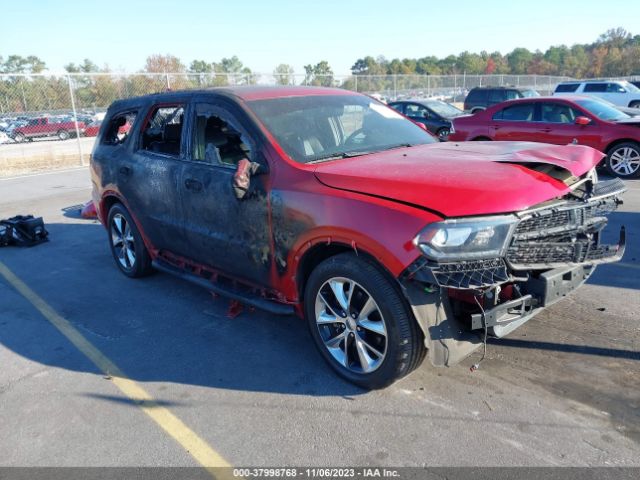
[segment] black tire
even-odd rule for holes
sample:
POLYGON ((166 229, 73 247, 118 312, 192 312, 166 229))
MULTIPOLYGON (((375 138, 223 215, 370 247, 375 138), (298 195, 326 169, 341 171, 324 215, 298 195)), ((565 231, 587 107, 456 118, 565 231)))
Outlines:
POLYGON ((630 108, 640 108, 640 101, 631 101, 629 105, 630 108))
POLYGON ((607 156, 605 160, 606 169, 610 174, 625 179, 640 177, 640 144, 633 142, 624 142, 615 145, 607 151, 607 156))
POLYGON ((443 128, 438 129, 436 133, 437 136, 440 141, 446 141, 450 133, 450 129, 446 127, 441 127, 443 128))
POLYGON ((475 137, 477 138, 473 138, 472 141, 493 141, 490 138, 486 137, 475 137))
POLYGON ((24 134, 20 133, 17 133, 14 137, 14 141, 18 143, 20 143, 24 142, 26 138, 24 134))
POLYGON ((137 278, 146 276, 153 272, 151 264, 151 259, 138 230, 129 213, 123 205, 116 203, 111 208, 108 215, 107 226, 109 243, 112 255, 116 264, 122 273, 131 278, 137 278), (134 254, 132 262, 130 253, 134 254), (121 226, 118 233, 118 224, 121 226), (130 241, 129 236, 126 232, 130 232, 130 241), (118 240, 118 236, 121 241, 119 244, 118 240))
POLYGON ((473 114, 486 110, 483 108, 472 108, 470 112, 472 114, 473 114))
POLYGON ((66 140, 70 138, 70 133, 67 131, 63 129, 57 132, 57 134, 58 138, 61 140, 66 140))
MULTIPOLYGON (((373 262, 351 253, 344 253, 329 258, 318 265, 311 274, 306 285, 304 300, 305 317, 312 336, 322 356, 340 376, 365 389, 383 388, 411 372, 421 364, 426 354, 422 333, 399 289, 384 271, 373 262), (315 313, 319 310, 333 319, 333 309, 321 300, 320 292, 330 295, 333 290, 328 286, 330 280, 350 280, 354 286, 349 289, 350 302, 348 308, 353 315, 346 315, 342 312, 344 319, 339 319, 336 312, 337 323, 318 323, 315 313), (373 370, 365 374, 359 351, 355 344, 356 340, 377 341, 375 348, 384 349, 382 356, 377 357, 378 366, 373 370), (365 305, 359 303, 370 297, 374 300, 376 309, 373 314, 376 320, 384 324, 384 340, 369 327, 363 327, 364 323, 359 323, 360 313, 357 309, 365 310, 365 305), (333 349, 341 352, 347 360, 343 363, 338 362, 324 341, 333 342, 341 333, 343 339, 333 349), (348 360, 350 355, 354 362, 348 360)), ((365 320, 368 324, 374 323, 372 315, 368 314, 365 320)), ((367 350, 367 354, 375 356, 371 350, 367 350)), ((363 342, 358 345, 362 349, 363 342)))

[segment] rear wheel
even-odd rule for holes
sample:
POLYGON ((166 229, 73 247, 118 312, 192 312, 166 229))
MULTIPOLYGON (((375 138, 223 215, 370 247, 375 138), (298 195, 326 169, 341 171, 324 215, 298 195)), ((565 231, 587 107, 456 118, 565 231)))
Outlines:
POLYGON ((622 178, 634 178, 640 175, 640 144, 633 142, 625 142, 616 145, 609 150, 605 161, 607 169, 611 174, 622 178))
POLYGON ((351 382, 367 389, 383 388, 409 373, 421 364, 426 352, 422 335, 399 291, 381 270, 371 262, 347 252, 330 258, 317 266, 310 276, 305 292, 305 316, 312 336, 322 356, 337 373, 351 382))
POLYGON ((61 130, 57 132, 57 135, 60 140, 66 140, 70 138, 70 135, 68 131, 64 130, 61 130))
POLYGON ((122 273, 130 277, 134 278, 146 276, 152 272, 151 259, 140 234, 128 211, 121 204, 117 203, 111 207, 108 217, 108 231, 111 251, 116 264, 122 273))
POLYGON ((15 142, 20 143, 24 142, 26 137, 25 136, 25 135, 21 133, 17 133, 14 137, 15 142))

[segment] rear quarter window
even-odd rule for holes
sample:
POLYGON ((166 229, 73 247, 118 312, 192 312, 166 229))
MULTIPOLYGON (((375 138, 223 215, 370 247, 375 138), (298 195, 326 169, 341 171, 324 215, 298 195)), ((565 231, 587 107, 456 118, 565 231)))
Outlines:
POLYGON ((578 83, 572 83, 570 84, 560 84, 556 87, 555 92, 556 93, 569 93, 576 92, 580 84, 578 83))
POLYGON ((137 111, 134 110, 116 114, 109 119, 102 140, 102 144, 109 145, 116 145, 123 144, 129 136, 138 113, 137 111))
POLYGON ((466 102, 471 102, 473 103, 482 102, 486 101, 487 97, 487 91, 485 90, 481 90, 477 89, 479 90, 472 90, 468 95, 466 99, 466 102))

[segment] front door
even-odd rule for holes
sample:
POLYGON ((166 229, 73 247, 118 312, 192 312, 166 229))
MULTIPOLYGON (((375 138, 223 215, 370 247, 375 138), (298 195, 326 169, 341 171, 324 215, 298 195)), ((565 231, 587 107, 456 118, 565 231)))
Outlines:
POLYGON ((538 128, 538 136, 542 142, 561 145, 583 143, 589 145, 589 131, 594 128, 588 125, 586 126, 576 124, 575 119, 580 116, 584 116, 583 113, 562 102, 555 102, 551 101, 539 103, 540 109, 540 121, 537 122, 538 128))
POLYGON ((267 174, 252 176, 249 190, 244 198, 238 200, 233 188, 233 180, 239 160, 260 161, 256 143, 248 134, 247 130, 229 110, 213 103, 196 103, 191 119, 190 147, 180 183, 182 192, 183 212, 186 236, 190 246, 189 257, 199 263, 211 266, 222 272, 260 286, 268 286, 272 261, 267 194, 267 174))

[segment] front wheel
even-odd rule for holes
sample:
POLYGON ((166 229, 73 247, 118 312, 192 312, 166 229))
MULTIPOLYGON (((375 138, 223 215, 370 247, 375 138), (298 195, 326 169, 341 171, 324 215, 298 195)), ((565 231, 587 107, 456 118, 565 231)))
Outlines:
POLYGON ((322 356, 337 373, 351 382, 366 389, 383 388, 409 373, 421 364, 426 352, 421 332, 396 286, 375 264, 349 252, 332 257, 319 264, 312 273, 307 284, 304 301, 305 315, 311 334, 322 356))
POLYGON ((20 133, 17 133, 14 137, 14 141, 18 143, 20 143, 24 142, 26 138, 24 134, 20 133))
POLYGON ((606 158, 606 166, 608 171, 613 175, 623 178, 634 178, 640 175, 640 145, 634 142, 626 142, 614 146, 609 151, 606 158))
POLYGON ((70 135, 68 131, 64 130, 60 130, 57 134, 58 138, 61 140, 66 140, 70 138, 70 135))
POLYGON ((440 128, 437 132, 437 136, 440 141, 445 141, 447 140, 450 133, 450 129, 446 127, 442 127, 444 128, 440 128))
POLYGON ((640 101, 631 101, 629 105, 630 108, 640 108, 640 101))

